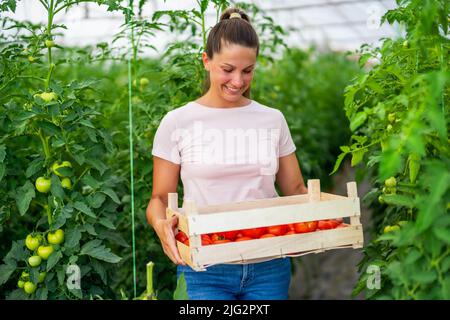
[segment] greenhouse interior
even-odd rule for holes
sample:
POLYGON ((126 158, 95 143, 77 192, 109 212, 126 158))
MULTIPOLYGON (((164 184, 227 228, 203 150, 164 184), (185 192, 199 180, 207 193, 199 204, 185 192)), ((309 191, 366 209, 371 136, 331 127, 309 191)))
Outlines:
POLYGON ((450 2, 446 0, 287 0, 272 1, 186 0, 1 0, 0 7, 0 300, 442 300, 450 300, 450 146, 449 142, 450 50, 450 2))

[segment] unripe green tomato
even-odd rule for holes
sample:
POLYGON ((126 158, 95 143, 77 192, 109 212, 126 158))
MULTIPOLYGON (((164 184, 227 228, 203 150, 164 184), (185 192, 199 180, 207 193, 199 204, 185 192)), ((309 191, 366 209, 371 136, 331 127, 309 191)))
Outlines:
POLYGON ((27 236, 25 242, 26 247, 30 250, 32 251, 36 250, 39 246, 41 242, 41 241, 40 237, 34 237, 30 234, 28 235, 27 236))
POLYGON ((35 60, 36 59, 32 56, 28 56, 28 61, 31 63, 33 63, 35 60))
POLYGON ((30 258, 29 256, 28 263, 29 263, 31 267, 36 267, 40 265, 42 261, 41 257, 39 256, 31 256, 30 258))
POLYGON ((395 122, 396 118, 395 113, 389 113, 388 116, 388 121, 392 123, 395 122))
POLYGON ((381 204, 385 204, 385 203, 384 199, 382 195, 381 194, 378 198, 379 203, 381 204))
POLYGON ((391 132, 393 130, 393 126, 390 124, 388 124, 386 128, 387 132, 391 132))
POLYGON ((44 92, 40 94, 40 96, 43 101, 48 103, 49 102, 57 100, 57 96, 56 93, 52 92, 44 92))
POLYGON ((23 271, 20 277, 21 280, 28 280, 29 278, 29 273, 25 271, 23 271))
POLYGON ((46 274, 48 273, 44 272, 40 272, 38 278, 38 283, 40 283, 44 282, 45 278, 46 278, 46 274))
POLYGON ((52 40, 45 40, 45 46, 48 48, 54 47, 54 41, 52 40))
POLYGON ((33 283, 29 281, 28 281, 26 282, 25 282, 24 286, 24 290, 27 294, 31 294, 35 292, 36 288, 36 285, 33 283))
POLYGON ((72 188, 72 184, 70 179, 66 177, 67 178, 63 178, 61 182, 62 187, 66 189, 71 190, 72 188))
POLYGON ((149 79, 144 77, 140 79, 140 85, 143 87, 148 85, 149 83, 149 79))
POLYGON ((397 185, 397 181, 395 177, 391 177, 385 180, 385 186, 389 188, 392 188, 396 186, 397 185))
POLYGON ((44 177, 40 177, 36 180, 35 185, 37 190, 42 193, 47 193, 50 191, 51 185, 51 180, 44 177))
POLYGON ((64 231, 61 229, 59 229, 54 232, 49 232, 47 235, 47 239, 50 244, 59 244, 63 242, 64 240, 64 231))
POLYGON ((50 245, 48 246, 39 246, 37 250, 38 255, 44 260, 47 260, 51 254, 52 254, 54 250, 52 246, 50 245))
POLYGON ((17 286, 20 288, 24 288, 24 284, 26 283, 22 280, 18 280, 17 286))

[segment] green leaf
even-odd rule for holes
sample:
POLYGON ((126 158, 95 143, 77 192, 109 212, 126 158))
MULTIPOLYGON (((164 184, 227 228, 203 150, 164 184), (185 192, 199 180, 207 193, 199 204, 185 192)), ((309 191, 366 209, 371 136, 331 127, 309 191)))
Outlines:
POLYGON ((353 133, 357 128, 358 128, 366 121, 367 117, 367 113, 363 111, 359 112, 351 119, 350 124, 350 128, 353 133))
POLYGON ((109 196, 115 203, 119 204, 121 203, 117 195, 112 189, 108 188, 104 189, 100 191, 102 192, 109 196))
POLYGON ((181 273, 177 281, 177 285, 173 295, 173 299, 176 300, 189 300, 188 294, 187 291, 187 285, 185 279, 184 272, 181 272, 181 273))
POLYGON ((36 292, 36 296, 35 296, 37 300, 47 300, 48 296, 48 289, 45 287, 39 287, 36 292))
POLYGON ((450 245, 450 233, 449 229, 442 228, 438 227, 432 229, 437 238, 443 241, 447 244, 450 245))
POLYGON ((85 160, 86 162, 87 163, 97 170, 102 176, 103 174, 108 168, 103 162, 97 159, 91 158, 89 158, 85 160))
POLYGON ((412 280, 413 280, 419 283, 420 284, 427 284, 431 283, 437 279, 437 274, 434 269, 427 271, 425 271, 419 270, 415 272, 410 274, 412 280))
POLYGON ((0 163, 3 163, 5 159, 6 155, 6 146, 2 144, 1 146, 0 144, 0 163))
POLYGON ((75 202, 74 207, 74 208, 83 213, 84 213, 89 216, 93 218, 96 218, 96 216, 91 210, 85 203, 81 202, 77 201, 79 202, 75 202))
POLYGON ((397 150, 388 150, 384 152, 383 152, 380 164, 380 172, 379 176, 380 180, 384 180, 390 177, 391 176, 393 176, 400 170, 402 162, 402 158, 399 154, 397 150))
POLYGON ((95 179, 89 174, 88 174, 84 176, 81 181, 86 185, 90 186, 92 189, 96 189, 100 187, 101 185, 102 184, 95 179))
POLYGON ((106 199, 106 197, 104 194, 100 193, 95 193, 88 196, 88 200, 89 204, 92 208, 96 209, 100 208, 106 199))
POLYGON ((100 218, 98 222, 102 225, 110 229, 115 230, 116 228, 112 222, 108 219, 103 217, 104 218, 100 218))
POLYGON ((68 248, 73 248, 79 245, 79 241, 81 240, 81 232, 77 229, 69 229, 65 234, 65 241, 64 246, 68 248))
POLYGON ((99 274, 100 277, 102 281, 106 286, 107 284, 107 275, 106 270, 100 262, 96 260, 91 260, 91 262, 90 263, 96 273, 99 274))
POLYGON ((27 180, 23 186, 17 189, 17 192, 15 198, 16 198, 16 202, 19 212, 22 216, 26 213, 28 209, 32 199, 36 196, 35 191, 33 184, 29 181, 27 180))
POLYGON ((64 200, 65 194, 60 181, 57 175, 56 174, 52 174, 51 181, 51 192, 53 196, 61 200, 64 200))
POLYGON ((26 177, 29 178, 38 172, 42 169, 44 165, 44 161, 43 158, 40 157, 35 159, 28 165, 25 175, 26 173, 26 177))
POLYGON ((5 175, 6 170, 6 166, 5 163, 0 163, 0 183, 5 175))
POLYGON ((361 162, 364 156, 364 155, 368 150, 367 148, 363 148, 353 152, 352 155, 351 165, 352 167, 356 166, 359 162, 361 162))
POLYGON ((394 205, 402 206, 410 208, 414 207, 415 201, 413 197, 405 195, 389 194, 383 196, 384 199, 387 204, 394 205))
POLYGON ((51 270, 58 262, 62 257, 63 256, 61 252, 62 251, 57 251, 50 255, 47 261, 47 265, 46 270, 47 272, 51 270))
POLYGON ((341 163, 347 154, 348 153, 341 153, 338 157, 334 166, 333 171, 328 175, 330 175, 334 174, 338 170, 341 163))
POLYGON ((0 265, 0 286, 7 282, 9 278, 14 272, 15 271, 17 266, 14 264, 2 264, 4 265, 0 265))
POLYGON ((81 249, 80 254, 83 255, 88 255, 99 260, 105 261, 111 263, 118 263, 121 259, 120 257, 111 252, 111 250, 103 245, 100 240, 92 240, 84 245, 81 249))

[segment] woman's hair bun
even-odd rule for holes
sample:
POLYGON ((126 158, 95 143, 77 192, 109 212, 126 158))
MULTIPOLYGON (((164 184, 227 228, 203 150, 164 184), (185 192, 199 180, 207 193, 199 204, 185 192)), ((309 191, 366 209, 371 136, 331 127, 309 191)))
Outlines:
POLYGON ((237 18, 237 20, 242 19, 250 23, 250 20, 247 14, 243 11, 237 8, 229 8, 223 12, 220 18, 220 21, 237 18))

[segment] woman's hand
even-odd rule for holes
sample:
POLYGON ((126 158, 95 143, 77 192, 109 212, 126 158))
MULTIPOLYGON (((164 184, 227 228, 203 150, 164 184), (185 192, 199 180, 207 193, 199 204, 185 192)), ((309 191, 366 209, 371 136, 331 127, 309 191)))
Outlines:
POLYGON ((169 219, 161 219, 157 220, 154 227, 157 234, 161 242, 164 252, 175 264, 182 265, 187 265, 182 259, 179 253, 176 243, 175 237, 175 233, 176 227, 178 223, 178 219, 177 216, 174 216, 169 219))

